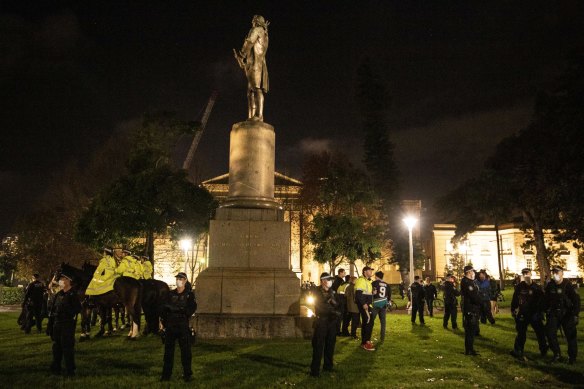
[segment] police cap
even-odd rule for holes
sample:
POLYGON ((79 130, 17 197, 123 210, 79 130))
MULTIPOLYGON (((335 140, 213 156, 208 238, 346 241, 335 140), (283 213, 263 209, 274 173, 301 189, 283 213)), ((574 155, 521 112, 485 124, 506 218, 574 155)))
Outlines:
POLYGON ((523 275, 527 274, 531 274, 531 269, 529 268, 525 268, 521 270, 521 274, 523 275))
POLYGON ((465 266, 463 270, 465 274, 470 271, 474 271, 473 266, 469 265, 465 266))
POLYGON ((320 275, 320 279, 323 280, 327 280, 335 278, 328 273, 328 272, 324 272, 320 275))
POLYGON ((550 270, 554 273, 557 273, 561 271, 564 271, 563 267, 559 266, 555 266, 550 270))
POLYGON ((187 279, 187 277, 186 273, 182 272, 180 272, 174 277, 178 278, 182 278, 187 279))

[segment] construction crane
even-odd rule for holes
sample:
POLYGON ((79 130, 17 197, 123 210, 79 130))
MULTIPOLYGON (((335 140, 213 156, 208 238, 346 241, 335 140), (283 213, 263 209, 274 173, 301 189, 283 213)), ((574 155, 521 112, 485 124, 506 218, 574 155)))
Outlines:
POLYGON ((196 150, 201 138, 218 95, 218 91, 213 91, 207 103, 206 107, 203 112, 201 119, 200 126, 196 131, 185 159, 182 166, 183 169, 188 171, 192 163, 196 150))

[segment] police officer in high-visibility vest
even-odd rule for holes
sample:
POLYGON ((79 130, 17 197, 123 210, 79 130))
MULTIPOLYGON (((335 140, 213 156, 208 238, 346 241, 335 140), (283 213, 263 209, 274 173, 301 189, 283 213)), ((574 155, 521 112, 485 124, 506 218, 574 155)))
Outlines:
POLYGON ((100 260, 98 266, 94 272, 93 277, 86 290, 85 294, 89 296, 96 295, 101 295, 113 290, 114 283, 115 279, 119 276, 116 272, 116 263, 113 257, 113 249, 105 247, 103 256, 100 260))
POLYGON ((559 266, 552 267, 552 280, 546 285, 543 305, 546 313, 546 333, 550 348, 554 354, 552 362, 558 362, 561 358, 561 353, 557 338, 557 331, 561 325, 568 344, 568 364, 574 364, 577 357, 577 325, 579 321, 580 303, 580 297, 569 280, 563 277, 564 269, 559 266))
POLYGON ((148 280, 152 279, 153 269, 152 263, 150 260, 148 256, 142 256, 141 259, 142 273, 142 277, 144 280, 148 280))
POLYGON ((371 337, 373 325, 373 321, 371 319, 371 305, 373 301, 372 286, 370 279, 373 273, 373 269, 367 266, 365 266, 362 271, 362 275, 358 279, 355 285, 355 300, 357 303, 361 319, 362 326, 361 335, 361 348, 367 351, 374 351, 375 348, 371 341, 371 337))
POLYGON ((137 280, 141 278, 141 267, 138 261, 131 255, 131 251, 127 249, 123 249, 122 251, 125 256, 121 260, 119 264, 116 269, 116 273, 126 277, 130 277, 137 280))
POLYGON ((474 348, 474 338, 479 332, 479 321, 482 303, 479 293, 479 287, 475 280, 475 272, 472 266, 468 265, 464 267, 464 276, 461 282, 462 308, 463 320, 463 325, 465 332, 465 355, 479 355, 474 348))
POLYGON ((312 341, 313 352, 310 372, 311 376, 318 377, 320 373, 320 365, 324 355, 323 371, 333 371, 333 357, 336 340, 337 330, 337 324, 340 318, 341 312, 339 307, 340 303, 335 292, 332 289, 333 278, 329 273, 325 272, 320 275, 320 285, 314 293, 315 304, 314 302, 315 314, 314 331, 312 341))
POLYGON ((525 268, 521 272, 522 280, 515 288, 511 304, 511 311, 515 320, 517 335, 515 340, 514 349, 510 354, 519 359, 524 359, 524 346, 526 341, 528 325, 531 325, 536 335, 538 342, 541 355, 544 357, 548 349, 543 322, 543 314, 541 310, 541 306, 544 294, 542 288, 531 281, 531 269, 525 268))

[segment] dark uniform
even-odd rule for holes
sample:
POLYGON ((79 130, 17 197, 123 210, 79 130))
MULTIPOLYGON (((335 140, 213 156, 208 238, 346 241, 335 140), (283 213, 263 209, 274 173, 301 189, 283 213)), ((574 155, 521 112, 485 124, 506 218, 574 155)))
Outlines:
MULTIPOLYGON (((339 301, 335 293, 330 289, 326 291, 320 287, 315 290, 314 295, 315 301, 314 305, 316 318, 313 325, 314 331, 312 341, 312 346, 313 350, 310 375, 315 376, 319 376, 320 372, 320 365, 324 353, 324 359, 323 370, 330 371, 333 369, 333 357, 336 340, 337 326, 341 314, 339 301)), ((331 278, 326 272, 321 275, 321 283, 331 278)))
MULTIPOLYGON (((165 348, 163 369, 162 376, 162 380, 168 380, 172 374, 174 359, 175 344, 177 340, 181 351, 181 360, 183 368, 183 376, 185 380, 190 380, 192 376, 191 359, 192 361, 191 344, 191 331, 189 325, 189 320, 196 310, 196 304, 193 292, 186 288, 180 294, 176 288, 169 293, 167 301, 162 306, 161 318, 165 331, 165 337, 164 344, 165 348)), ((184 275, 185 280, 187 275, 184 275)))
POLYGON ((455 287, 454 283, 449 281, 445 281, 444 286, 444 290, 443 294, 444 300, 444 308, 443 327, 447 329, 449 318, 451 321, 452 329, 458 329, 457 321, 457 317, 458 303, 457 296, 460 296, 460 291, 455 287))
MULTIPOLYGON (((27 286, 22 307, 26 310, 26 315, 24 329, 25 333, 30 333, 34 322, 36 325, 38 333, 41 333, 43 316, 44 295, 46 291, 45 285, 40 280, 36 279, 27 286)), ((34 278, 39 278, 36 274, 34 278)))
POLYGON ((426 303, 428 308, 429 316, 433 318, 433 303, 434 301, 437 297, 437 290, 435 286, 431 283, 428 284, 423 286, 425 294, 426 303))
POLYGON ((76 290, 73 288, 66 292, 62 290, 57 293, 49 314, 49 323, 47 331, 53 342, 52 350, 53 356, 53 360, 50 368, 53 373, 60 374, 61 370, 61 360, 64 359, 67 376, 73 376, 75 373, 74 348, 75 338, 74 340, 76 320, 78 314, 81 310, 81 304, 76 290))
MULTIPOLYGON (((463 317, 463 326, 465 330, 465 355, 477 355, 477 353, 474 349, 474 338, 479 332, 479 318, 481 310, 481 300, 479 294, 479 290, 478 286, 474 280, 464 277, 461 281, 462 309, 463 317)), ((466 265, 465 270, 465 274, 473 268, 466 265)))
POLYGON ((425 324, 424 317, 424 307, 425 293, 422 285, 418 282, 413 282, 410 287, 411 301, 411 322, 415 323, 416 319, 416 315, 419 314, 419 319, 421 324, 425 324))
MULTIPOLYGON (((571 283, 568 279, 564 279, 559 283, 553 280, 548 283, 545 288, 544 302, 543 306, 546 313, 546 324, 545 328, 549 346, 554 354, 554 361, 559 360, 561 353, 557 338, 557 331, 561 325, 568 344, 568 349, 569 363, 575 363, 577 355, 577 329, 578 317, 580 309, 580 298, 571 283)), ((558 272, 560 268, 558 267, 553 269, 554 272, 558 272)))
POLYGON ((540 286, 534 283, 528 283, 522 280, 515 288, 511 304, 511 311, 515 319, 517 335, 515 340, 514 349, 512 353, 515 357, 523 358, 524 347, 526 340, 528 326, 531 325, 536 335, 538 341, 540 353, 544 356, 548 349, 545 335, 545 331, 543 323, 543 314, 541 310, 541 306, 544 294, 540 286))

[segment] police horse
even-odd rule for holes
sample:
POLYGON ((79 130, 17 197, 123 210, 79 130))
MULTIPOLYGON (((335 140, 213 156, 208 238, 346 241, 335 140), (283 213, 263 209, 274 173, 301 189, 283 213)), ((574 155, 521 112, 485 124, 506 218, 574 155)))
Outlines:
MULTIPOLYGON (((128 313, 132 324, 128 337, 134 339, 138 336, 140 327, 141 303, 141 288, 138 281, 129 277, 121 277, 116 279, 114 283, 114 290, 102 295, 93 296, 93 302, 98 308, 101 321, 99 335, 105 334, 105 325, 108 324, 109 334, 112 330, 111 325, 111 308, 118 302, 122 302, 128 313)), ((92 278, 95 268, 90 271, 76 268, 63 262, 56 272, 56 277, 60 276, 62 270, 74 275, 77 286, 79 295, 82 302, 81 340, 86 340, 89 336, 89 331, 92 307, 87 301, 85 294, 88 285, 92 278)))

